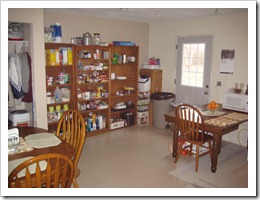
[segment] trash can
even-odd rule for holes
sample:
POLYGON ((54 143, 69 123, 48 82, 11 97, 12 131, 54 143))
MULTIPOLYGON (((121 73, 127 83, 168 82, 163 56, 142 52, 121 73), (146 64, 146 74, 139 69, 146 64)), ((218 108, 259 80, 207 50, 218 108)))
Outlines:
POLYGON ((152 103, 152 108, 153 120, 152 120, 154 128, 167 128, 168 122, 165 121, 164 113, 165 114, 171 112, 171 104, 174 100, 175 102, 175 95, 174 93, 164 92, 155 92, 150 95, 150 99, 152 103))

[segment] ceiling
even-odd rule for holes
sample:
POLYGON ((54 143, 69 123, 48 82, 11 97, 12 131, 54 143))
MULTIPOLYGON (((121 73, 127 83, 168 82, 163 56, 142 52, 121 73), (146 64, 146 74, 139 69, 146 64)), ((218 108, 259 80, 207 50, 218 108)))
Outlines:
POLYGON ((234 14, 243 13, 247 12, 248 8, 217 8, 219 9, 211 8, 47 8, 44 10, 49 11, 61 12, 69 14, 77 14, 89 16, 110 18, 112 19, 125 20, 139 22, 147 23, 168 21, 181 20, 187 19, 208 17, 218 15, 229 15, 234 14))

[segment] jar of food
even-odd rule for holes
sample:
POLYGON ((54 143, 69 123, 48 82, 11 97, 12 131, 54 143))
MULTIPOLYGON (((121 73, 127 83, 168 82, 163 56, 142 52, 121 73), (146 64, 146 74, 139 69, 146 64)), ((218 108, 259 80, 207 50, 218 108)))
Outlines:
POLYGON ((92 37, 90 33, 88 32, 87 32, 83 34, 83 39, 82 37, 83 42, 82 40, 83 45, 89 45, 87 46, 92 45, 92 37))
POLYGON ((51 104, 52 103, 51 100, 51 92, 47 92, 46 97, 47 95, 46 99, 47 97, 46 101, 47 99, 47 104, 51 104))
POLYGON ((80 74, 79 73, 78 78, 77 80, 78 84, 82 84, 83 82, 83 76, 84 75, 80 74))
POLYGON ((64 104, 63 109, 65 111, 67 111, 69 108, 68 104, 64 104))
POLYGON ((65 84, 65 74, 62 72, 60 72, 58 76, 58 80, 59 84, 65 84))
POLYGON ((83 97, 82 92, 80 88, 78 88, 77 91, 77 97, 80 99, 83 97))
POLYGON ((64 76, 64 79, 65 83, 69 83, 69 74, 67 72, 64 76))
POLYGON ((82 38, 80 37, 76 37, 75 40, 75 45, 80 46, 82 45, 82 38))
POLYGON ((76 45, 76 37, 71 37, 71 43, 75 45, 76 45))
POLYGON ((94 33, 94 35, 92 41, 92 45, 98 45, 99 46, 101 42, 101 38, 100 33, 94 33))

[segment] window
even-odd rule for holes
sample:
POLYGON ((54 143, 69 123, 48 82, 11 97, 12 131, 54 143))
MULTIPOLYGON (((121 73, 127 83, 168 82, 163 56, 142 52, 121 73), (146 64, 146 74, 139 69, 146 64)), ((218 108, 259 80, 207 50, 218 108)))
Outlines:
POLYGON ((183 54, 182 61, 182 76, 181 81, 182 85, 187 86, 199 87, 203 87, 203 83, 204 65, 205 48, 205 44, 203 43, 199 43, 197 44, 183 44, 183 49, 182 56, 183 54))

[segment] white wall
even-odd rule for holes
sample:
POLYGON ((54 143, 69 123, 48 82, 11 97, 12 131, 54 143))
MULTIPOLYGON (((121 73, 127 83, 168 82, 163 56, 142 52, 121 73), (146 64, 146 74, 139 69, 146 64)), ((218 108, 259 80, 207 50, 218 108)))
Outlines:
POLYGON ((160 58, 161 64, 163 71, 163 91, 174 92, 175 64, 176 60, 175 49, 177 36, 198 35, 213 35, 213 50, 211 76, 210 98, 222 103, 223 94, 228 91, 229 88, 234 87, 235 82, 248 84, 248 18, 247 13, 243 14, 240 14, 224 16, 216 16, 207 18, 178 21, 174 22, 154 23, 150 23, 149 40, 149 57, 155 56, 155 57, 160 58), (222 49, 235 49, 235 61, 234 74, 230 75, 219 74, 220 64, 220 54, 222 49), (221 81, 223 85, 220 87, 216 87, 216 82, 221 81))

